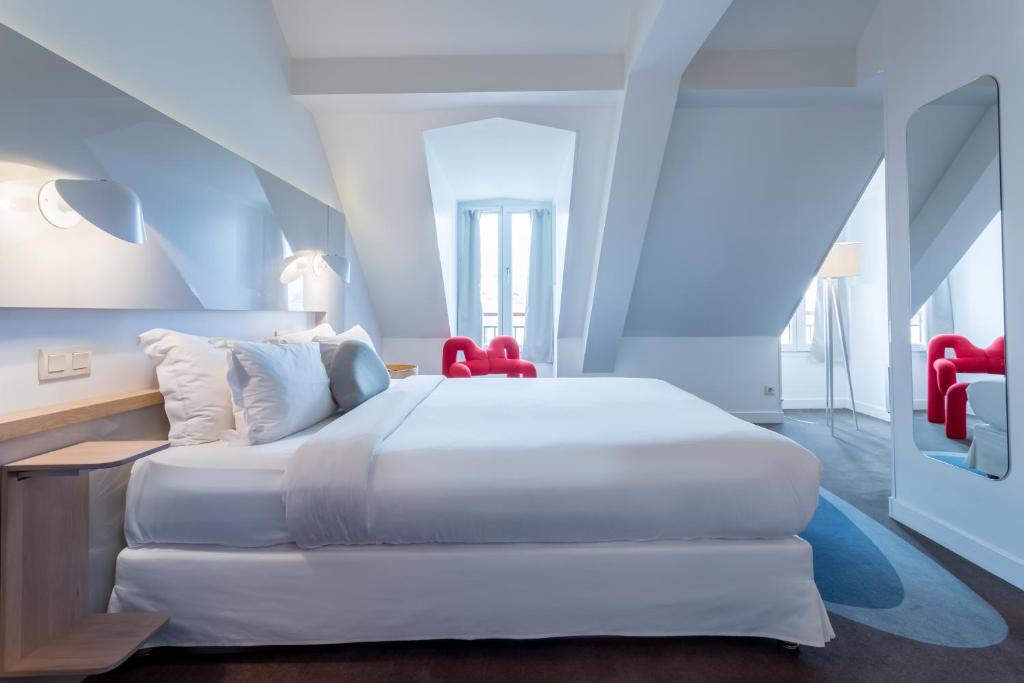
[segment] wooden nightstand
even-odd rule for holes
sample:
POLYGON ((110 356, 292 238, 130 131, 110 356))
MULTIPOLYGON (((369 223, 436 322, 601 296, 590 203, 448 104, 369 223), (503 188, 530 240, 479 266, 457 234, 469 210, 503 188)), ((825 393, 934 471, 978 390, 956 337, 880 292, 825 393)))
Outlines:
POLYGON ((414 364, 390 363, 392 364, 386 364, 389 374, 392 379, 401 379, 416 375, 418 374, 418 366, 414 364))
POLYGON ((89 471, 125 464, 168 447, 167 441, 114 441, 106 442, 86 442, 10 463, 2 467, 2 544, 0 562, 0 676, 82 676, 109 671, 127 659, 147 639, 167 622, 169 616, 157 613, 87 614, 88 576, 89 471))

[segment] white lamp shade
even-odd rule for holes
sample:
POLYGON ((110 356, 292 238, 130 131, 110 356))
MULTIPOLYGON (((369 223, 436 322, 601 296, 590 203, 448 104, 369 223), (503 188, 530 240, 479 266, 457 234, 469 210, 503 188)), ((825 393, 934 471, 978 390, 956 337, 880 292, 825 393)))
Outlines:
POLYGON ((337 254, 322 254, 320 257, 325 264, 329 267, 346 283, 350 282, 351 276, 351 264, 347 257, 337 254))
POLYGON ((817 273, 817 278, 841 278, 859 275, 861 266, 860 261, 862 242, 837 242, 832 247, 817 273))
POLYGON ((146 233, 139 198, 131 189, 119 183, 106 180, 58 179, 43 186, 39 195, 40 208, 45 218, 58 227, 70 227, 75 224, 74 213, 110 235, 131 243, 140 244, 146 242, 146 233))
POLYGON ((313 256, 310 252, 304 251, 293 254, 284 260, 284 265, 279 279, 282 284, 287 284, 297 280, 305 275, 313 269, 313 256))

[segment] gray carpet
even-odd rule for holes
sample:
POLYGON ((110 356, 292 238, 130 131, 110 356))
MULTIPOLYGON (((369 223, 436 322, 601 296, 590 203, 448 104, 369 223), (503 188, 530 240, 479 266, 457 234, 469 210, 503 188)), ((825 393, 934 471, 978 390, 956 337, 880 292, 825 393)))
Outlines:
POLYGON ((831 618, 838 637, 825 648, 803 648, 795 657, 784 652, 771 640, 731 638, 595 638, 528 641, 441 641, 282 648, 258 648, 229 652, 158 650, 134 659, 101 680, 161 682, 184 681, 500 681, 895 681, 902 683, 921 681, 1024 681, 1024 593, 948 551, 891 521, 887 516, 890 458, 888 424, 861 417, 861 432, 853 431, 850 413, 839 414, 837 439, 831 437, 818 411, 792 411, 777 430, 816 452, 823 462, 822 486, 931 558, 995 608, 1010 627, 1007 638, 994 646, 969 648, 932 645, 888 633, 833 613, 831 618))

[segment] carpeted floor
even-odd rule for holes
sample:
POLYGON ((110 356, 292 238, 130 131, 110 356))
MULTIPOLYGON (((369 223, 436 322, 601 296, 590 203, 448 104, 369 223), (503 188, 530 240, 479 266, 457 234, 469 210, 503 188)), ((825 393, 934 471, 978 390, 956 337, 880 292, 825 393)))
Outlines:
POLYGON ((118 670, 95 680, 160 682, 167 681, 612 681, 959 681, 1024 681, 1024 593, 887 518, 889 471, 888 425, 861 417, 861 432, 853 431, 849 414, 840 415, 840 428, 834 440, 822 423, 820 411, 792 411, 777 429, 817 453, 824 463, 822 505, 806 534, 815 549, 816 575, 838 637, 824 649, 803 647, 797 656, 782 651, 773 641, 729 638, 602 638, 529 641, 444 641, 291 648, 263 648, 229 652, 158 650, 134 658, 118 670))

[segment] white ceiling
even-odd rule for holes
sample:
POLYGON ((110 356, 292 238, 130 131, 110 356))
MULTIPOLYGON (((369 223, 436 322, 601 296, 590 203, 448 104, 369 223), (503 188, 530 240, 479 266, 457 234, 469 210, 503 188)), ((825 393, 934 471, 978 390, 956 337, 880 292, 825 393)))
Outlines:
POLYGON ((426 131, 424 138, 457 200, 472 200, 505 197, 551 201, 572 158, 575 144, 575 132, 500 118, 490 119, 426 131))
POLYGON ((835 48, 851 47, 857 44, 879 0, 735 0, 704 44, 704 49, 717 50, 757 50, 835 48))
POLYGON ((625 52, 634 0, 382 0, 274 0, 274 5, 288 48, 294 58, 472 55, 598 54, 625 52))

